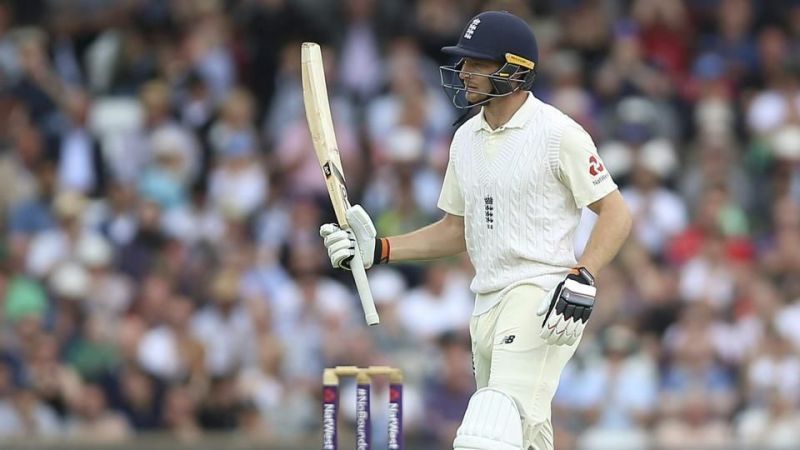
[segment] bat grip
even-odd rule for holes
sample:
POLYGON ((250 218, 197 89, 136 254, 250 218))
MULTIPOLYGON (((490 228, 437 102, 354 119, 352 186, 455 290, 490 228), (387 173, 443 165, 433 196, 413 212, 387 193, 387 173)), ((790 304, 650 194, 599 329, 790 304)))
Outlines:
POLYGON ((380 321, 372 295, 363 262, 360 250, 356 241, 355 246, 355 253, 351 262, 351 269, 355 282, 365 316, 367 324, 371 326, 378 324, 380 321))

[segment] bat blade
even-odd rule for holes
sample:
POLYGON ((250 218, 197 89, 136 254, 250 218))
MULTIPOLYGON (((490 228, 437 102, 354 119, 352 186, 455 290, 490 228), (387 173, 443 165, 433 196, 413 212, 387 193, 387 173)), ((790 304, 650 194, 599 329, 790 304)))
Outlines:
MULTIPOLYGON (((318 158, 339 226, 344 229, 349 228, 345 213, 350 206, 339 152, 334 129, 325 79, 321 50, 318 44, 307 42, 302 44, 301 58, 303 93, 306 116, 315 152, 318 158)), ((358 246, 356 242, 356 249, 351 268, 368 325, 374 325, 380 322, 374 303, 358 246)))

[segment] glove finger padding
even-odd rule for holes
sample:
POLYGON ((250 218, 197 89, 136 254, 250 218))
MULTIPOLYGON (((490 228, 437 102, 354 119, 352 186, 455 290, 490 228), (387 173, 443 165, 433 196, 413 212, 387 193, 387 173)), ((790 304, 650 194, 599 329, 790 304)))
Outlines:
POLYGON ((567 343, 567 345, 571 345, 573 344, 580 338, 585 327, 585 323, 580 321, 579 321, 577 325, 577 327, 571 338, 567 343))
POLYGON ((576 342, 581 335, 593 307, 596 290, 593 284, 593 280, 587 280, 577 275, 570 275, 551 292, 540 305, 537 315, 545 315, 540 335, 545 342, 552 345, 570 345, 576 342))
POLYGON ((327 247, 329 256, 339 252, 343 250, 348 250, 352 253, 354 249, 353 241, 349 239, 345 239, 343 240, 339 240, 331 242, 327 247))
POLYGON ((578 324, 580 323, 580 319, 577 320, 573 318, 574 319, 570 319, 566 320, 566 326, 565 333, 564 333, 567 338, 571 338, 574 335, 578 328, 578 324))
POLYGON ((561 325, 562 325, 561 332, 557 337, 554 343, 557 345, 565 345, 570 340, 571 336, 570 332, 573 328, 574 323, 572 319, 568 319, 564 320, 562 318, 561 325))
POLYGON ((354 251, 349 251, 346 253, 342 252, 334 255, 330 257, 332 265, 335 267, 347 270, 351 270, 350 263, 354 255, 354 251))
POLYGON ((353 241, 349 239, 341 241, 337 241, 331 244, 328 248, 328 254, 334 266, 342 266, 342 262, 351 259, 354 255, 355 251, 353 241))
POLYGON ((338 225, 330 223, 320 226, 320 232, 330 260, 333 267, 347 269, 349 270, 349 262, 355 254, 355 238, 351 231, 341 229, 338 225))
POLYGON ((558 314, 551 314, 546 321, 540 334, 541 337, 550 343, 556 339, 559 326, 561 318, 558 314))
POLYGON ((320 237, 325 238, 329 235, 341 229, 337 224, 331 223, 325 223, 327 224, 323 224, 320 228, 320 237))
POLYGON ((338 229, 324 236, 323 241, 325 246, 330 249, 334 245, 341 243, 349 243, 355 239, 346 230, 338 229))

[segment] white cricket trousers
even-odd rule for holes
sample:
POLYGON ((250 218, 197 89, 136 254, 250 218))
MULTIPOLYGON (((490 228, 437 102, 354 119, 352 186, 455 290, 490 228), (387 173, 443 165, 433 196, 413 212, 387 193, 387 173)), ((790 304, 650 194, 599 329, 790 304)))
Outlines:
POLYGON ((531 447, 535 450, 554 450, 553 428, 551 421, 551 403, 558 385, 561 372, 579 344, 580 338, 571 346, 556 346, 546 344, 539 335, 543 317, 535 315, 539 305, 547 292, 534 285, 527 284, 514 287, 505 294, 504 299, 484 314, 471 317, 470 326, 474 371, 477 388, 493 387, 512 395, 521 407, 524 418, 523 426, 526 449, 531 447))

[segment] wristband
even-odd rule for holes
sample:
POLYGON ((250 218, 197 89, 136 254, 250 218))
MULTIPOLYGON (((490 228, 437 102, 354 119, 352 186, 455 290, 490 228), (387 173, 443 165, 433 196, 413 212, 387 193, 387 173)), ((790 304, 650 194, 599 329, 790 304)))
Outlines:
POLYGON ((373 260, 373 264, 386 264, 389 262, 390 246, 388 238, 376 238, 375 243, 375 247, 373 260))

